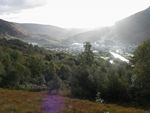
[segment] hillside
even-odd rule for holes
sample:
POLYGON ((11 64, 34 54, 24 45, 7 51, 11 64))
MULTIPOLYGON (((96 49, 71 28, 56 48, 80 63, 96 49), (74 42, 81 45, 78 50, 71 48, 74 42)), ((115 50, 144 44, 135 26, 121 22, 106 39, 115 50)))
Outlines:
MULTIPOLYGON (((8 22, 3 20, 0 20, 0 29, 1 27, 0 33, 0 37, 21 39, 28 42, 32 43, 36 43, 41 46, 43 47, 50 48, 54 48, 63 47, 67 48, 69 44, 76 43, 82 43, 86 41, 93 42, 105 41, 107 44, 107 41, 113 42, 114 41, 122 46, 123 44, 127 47, 130 45, 138 45, 145 40, 149 39, 150 35, 150 8, 147 9, 137 13, 117 22, 114 26, 101 28, 91 30, 77 29, 66 29, 59 27, 50 25, 32 24, 25 24, 8 22)), ((115 46, 113 43, 111 46, 115 46)))
POLYGON ((0 113, 12 113, 10 112, 19 113, 102 113, 106 112, 115 113, 147 113, 150 111, 146 110, 138 109, 131 107, 123 107, 118 105, 112 104, 102 104, 85 100, 73 99, 61 96, 54 94, 56 95, 49 94, 45 92, 29 92, 25 91, 9 90, 0 89, 0 113))
POLYGON ((120 21, 115 24, 114 29, 114 34, 118 35, 116 36, 116 40, 121 40, 122 42, 129 43, 140 43, 150 38, 150 20, 149 22, 150 18, 150 6, 149 8, 143 11, 137 13, 120 21))
MULTIPOLYGON (((16 38, 14 37, 19 38, 23 38, 27 37, 27 33, 23 31, 18 27, 14 24, 0 19, 0 36, 1 36, 8 38, 14 38, 12 37, 16 38)), ((0 37, 1 38, 3 37, 0 37)))
POLYGON ((63 29, 52 26, 50 27, 49 25, 48 27, 43 25, 33 24, 34 25, 30 24, 20 24, 9 22, 4 20, 0 20, 0 38, 6 38, 11 39, 13 38, 23 40, 30 43, 36 43, 41 46, 46 47, 46 46, 51 47, 57 47, 62 46, 62 45, 60 40, 63 36, 64 38, 63 33, 65 30, 63 30, 63 29))
POLYGON ((63 43, 66 41, 63 41, 69 37, 72 37, 74 35, 86 31, 82 29, 66 29, 50 25, 31 24, 23 24, 10 22, 0 19, 0 38, 4 38, 13 39, 11 38, 20 39, 30 43, 36 43, 41 46, 43 47, 50 48, 64 47, 67 46, 63 43))
POLYGON ((98 29, 97 29, 90 31, 78 34, 73 36, 70 40, 76 42, 82 42, 87 41, 94 42, 104 40, 112 40, 116 41, 120 43, 128 44, 138 44, 150 38, 150 8, 147 9, 142 11, 128 17, 124 19, 117 22, 116 23, 114 26, 98 29))
POLYGON ((50 25, 34 24, 27 24, 29 23, 23 24, 15 23, 16 27, 17 26, 23 31, 28 32, 26 33, 30 34, 31 40, 28 40, 34 42, 35 42, 44 47, 49 48, 66 47, 67 47, 66 42, 66 38, 67 40, 69 36, 70 38, 76 34, 86 31, 83 29, 67 29, 55 26, 50 25))
POLYGON ((17 25, 23 30, 31 34, 39 34, 44 36, 45 35, 49 36, 49 38, 53 39, 60 40, 66 37, 65 36, 65 35, 68 31, 65 29, 59 27, 48 25, 33 24, 20 24, 16 23, 16 25, 17 25))
POLYGON ((92 30, 80 33, 77 34, 73 36, 68 38, 68 40, 75 42, 79 42, 82 43, 87 41, 92 42, 93 42, 104 39, 104 37, 107 37, 104 35, 108 35, 109 31, 110 33, 110 28, 108 27, 104 27, 106 28, 95 29, 97 30, 92 30))

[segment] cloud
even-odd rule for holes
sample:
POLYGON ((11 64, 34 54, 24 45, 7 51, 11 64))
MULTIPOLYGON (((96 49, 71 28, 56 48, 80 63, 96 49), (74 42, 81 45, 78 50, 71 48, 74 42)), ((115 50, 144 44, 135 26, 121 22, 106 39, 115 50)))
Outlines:
POLYGON ((46 0, 0 0, 0 14, 10 13, 19 12, 22 10, 32 8, 38 7, 46 4, 46 0))

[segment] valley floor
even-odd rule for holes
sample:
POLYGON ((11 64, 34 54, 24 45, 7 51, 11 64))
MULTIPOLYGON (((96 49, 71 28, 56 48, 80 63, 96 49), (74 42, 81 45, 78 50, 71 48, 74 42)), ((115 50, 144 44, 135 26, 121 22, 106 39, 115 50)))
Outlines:
POLYGON ((51 95, 45 92, 31 92, 12 90, 8 90, 0 89, 0 113, 107 113, 105 112, 114 113, 150 113, 150 111, 147 110, 147 111, 130 107, 124 107, 113 104, 102 104, 94 102, 91 102, 87 100, 72 99, 70 98, 52 94, 51 95))

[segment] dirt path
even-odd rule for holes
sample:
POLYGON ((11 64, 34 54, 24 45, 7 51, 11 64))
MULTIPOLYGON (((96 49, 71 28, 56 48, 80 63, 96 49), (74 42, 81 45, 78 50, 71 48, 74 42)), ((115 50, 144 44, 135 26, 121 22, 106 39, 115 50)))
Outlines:
POLYGON ((60 96, 56 95, 50 95, 46 97, 43 102, 43 110, 47 112, 48 113, 61 113, 62 109, 64 105, 64 101, 63 100, 60 96))

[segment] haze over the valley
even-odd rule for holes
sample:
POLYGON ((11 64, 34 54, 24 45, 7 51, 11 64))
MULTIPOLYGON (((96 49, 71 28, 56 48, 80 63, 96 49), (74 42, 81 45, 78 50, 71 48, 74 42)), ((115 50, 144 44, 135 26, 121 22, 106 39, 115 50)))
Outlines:
POLYGON ((115 22, 147 8, 148 8, 150 4, 150 0, 112 0, 114 1, 108 0, 0 0, 0 18, 9 21, 17 22, 22 23, 36 23, 40 24, 53 25, 65 28, 93 28, 113 25, 115 22))
MULTIPOLYGON (((138 45, 149 38, 150 34, 150 0, 125 0, 127 1, 119 0, 112 0, 114 1, 106 0, 10 0, 0 0, 0 34, 1 38, 14 39, 20 39, 30 44, 41 46, 51 50, 75 53, 81 52, 83 49, 83 43, 87 41, 91 43, 95 52, 101 50, 106 51, 111 53, 116 52, 120 54, 127 55, 135 50, 138 45)), ((125 60, 127 62, 129 61, 125 60)))

